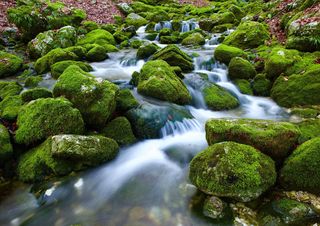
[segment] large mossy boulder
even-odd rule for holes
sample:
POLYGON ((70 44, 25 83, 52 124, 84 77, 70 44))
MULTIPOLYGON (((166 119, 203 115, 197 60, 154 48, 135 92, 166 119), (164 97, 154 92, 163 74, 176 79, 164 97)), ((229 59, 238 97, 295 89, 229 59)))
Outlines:
POLYGON ((196 47, 201 46, 205 44, 205 39, 202 34, 198 33, 194 33, 192 34, 191 34, 187 37, 182 40, 181 44, 185 46, 189 46, 196 47))
POLYGON ((168 63, 162 60, 148 61, 143 67, 139 76, 138 88, 138 92, 144 95, 153 97, 158 99, 175 103, 180 104, 188 104, 191 100, 191 96, 188 90, 182 81, 175 73, 168 63))
POLYGON ((190 170, 189 177, 192 183, 200 190, 207 194, 222 197, 232 198, 239 201, 247 202, 257 198, 274 184, 276 180, 276 174, 275 165, 272 159, 250 146, 233 142, 221 142, 213 145, 196 155, 192 160, 190 164, 190 170))
POLYGON ((137 58, 140 59, 146 59, 148 58, 155 53, 161 48, 156 45, 156 44, 153 43, 151 44, 140 46, 137 52, 137 58))
POLYGON ((168 45, 168 46, 160 50, 152 56, 151 60, 162 60, 166 61, 169 65, 174 66, 178 66, 185 72, 191 71, 194 69, 193 62, 192 58, 182 51, 175 45, 168 45))
POLYGON ((30 102, 30 101, 42 98, 51 98, 52 96, 52 92, 49 90, 45 88, 41 87, 37 87, 35 88, 23 91, 20 96, 23 102, 30 102))
POLYGON ((20 95, 15 95, 13 96, 9 96, 3 99, 0 103, 0 117, 5 120, 13 122, 15 121, 21 108, 23 104, 23 103, 22 99, 20 95))
POLYGON ((257 46, 264 44, 265 41, 269 39, 269 33, 265 25, 262 24, 258 22, 251 21, 247 21, 240 24, 237 29, 228 36, 227 36, 223 42, 223 44, 228 45, 229 45, 243 49, 259 47, 257 46))
POLYGON ((77 109, 73 108, 70 102, 63 98, 59 98, 55 99, 51 98, 43 98, 31 102, 24 106, 20 111, 18 115, 17 124, 18 128, 16 132, 15 138, 17 143, 22 144, 30 145, 44 140, 50 136, 58 134, 79 134, 83 133, 84 129, 84 123, 80 113, 77 109))
POLYGON ((117 86, 105 80, 101 80, 97 79, 90 74, 84 71, 80 67, 73 65, 67 68, 59 78, 53 89, 53 93, 55 97, 63 96, 69 100, 75 107, 79 109, 87 126, 95 128, 99 128, 104 126, 114 111, 116 107, 116 95, 118 90, 117 86))
POLYGON ((137 140, 136 139, 133 133, 130 123, 126 117, 117 117, 106 125, 102 130, 101 133, 102 134, 107 137, 114 139, 119 145, 128 145, 133 143, 137 140))
POLYGON ((232 58, 229 64, 228 71, 229 78, 233 80, 238 79, 253 79, 256 75, 256 71, 253 65, 248 61, 240 57, 235 57, 233 58, 232 58))
POLYGON ((118 152, 118 144, 112 139, 100 136, 61 135, 55 135, 57 136, 50 137, 43 143, 39 146, 29 151, 20 157, 17 171, 20 180, 26 182, 34 182, 43 180, 48 176, 52 175, 57 176, 67 175, 73 171, 81 170, 90 167, 98 165, 114 158, 118 152))
POLYGON ((68 48, 66 47, 74 46, 77 40, 77 32, 75 28, 71 26, 66 26, 57 30, 50 30, 39 34, 32 40, 28 43, 28 52, 30 57, 33 58, 38 58, 43 56, 53 49, 58 48, 68 48))
POLYGON ((10 141, 10 137, 9 133, 6 128, 6 127, 1 124, 0 125, 0 166, 6 162, 6 161, 12 157, 13 153, 13 149, 10 141))
POLYGON ((3 99, 9 96, 12 96, 20 94, 20 93, 23 89, 23 88, 18 82, 0 81, 0 99, 4 100, 3 99))
POLYGON ((85 62, 77 61, 67 60, 65 61, 61 61, 56 63, 52 65, 51 66, 51 75, 54 79, 58 79, 61 74, 71 65, 75 65, 81 68, 83 71, 88 72, 93 71, 93 70, 92 66, 85 62))
POLYGON ((193 118, 189 111, 182 107, 177 105, 163 106, 158 106, 150 104, 145 103, 140 105, 140 106, 132 109, 127 112, 126 115, 132 126, 133 131, 136 137, 143 139, 158 138, 161 136, 161 129, 168 123, 181 122, 185 119, 189 119, 193 118))
POLYGON ((239 103, 238 99, 228 92, 228 91, 221 87, 215 84, 211 84, 207 86, 202 90, 202 91, 205 102, 209 109, 216 111, 233 109, 238 107, 239 103))
POLYGON ((60 2, 52 3, 49 1, 30 1, 25 4, 20 5, 14 8, 10 8, 8 11, 8 18, 10 22, 16 25, 22 34, 25 40, 30 40, 36 36, 39 33, 47 30, 56 29, 66 26, 73 26, 77 27, 86 17, 85 11, 78 9, 66 6, 60 2))
POLYGON ((299 191, 300 190, 307 191, 313 193, 319 194, 320 174, 319 175, 320 159, 320 137, 317 137, 306 142, 299 146, 286 160, 282 169, 280 173, 280 182, 283 187, 287 189, 299 191))
POLYGON ((319 92, 320 94, 320 67, 315 67, 314 69, 310 70, 303 74, 298 74, 292 75, 288 77, 283 76, 279 76, 273 85, 271 92, 271 97, 280 105, 285 107, 289 107, 311 105, 319 105, 320 103, 319 92))
POLYGON ((79 45, 92 44, 97 44, 102 46, 107 45, 116 45, 116 42, 112 34, 109 32, 105 30, 101 29, 97 29, 95 30, 94 30, 85 35, 85 37, 79 40, 77 44, 79 45))
POLYGON ((229 46, 227 45, 221 44, 215 49, 214 54, 215 59, 227 65, 228 65, 232 58, 237 57, 247 58, 247 54, 242 50, 236 47, 229 46))
POLYGON ((298 143, 298 140, 300 133, 296 126, 287 122, 276 122, 268 120, 240 119, 213 119, 206 122, 206 138, 209 145, 224 141, 233 141, 253 146, 265 154, 270 156, 276 160, 280 160, 288 156, 298 143))
POLYGON ((23 60, 17 56, 14 55, 3 51, 0 51, 0 78, 2 78, 12 76, 16 74, 22 67, 23 64, 23 60))
POLYGON ((146 19, 139 15, 135 13, 131 13, 126 17, 125 22, 126 24, 130 26, 131 25, 135 27, 137 29, 142 26, 147 24, 149 22, 146 19))

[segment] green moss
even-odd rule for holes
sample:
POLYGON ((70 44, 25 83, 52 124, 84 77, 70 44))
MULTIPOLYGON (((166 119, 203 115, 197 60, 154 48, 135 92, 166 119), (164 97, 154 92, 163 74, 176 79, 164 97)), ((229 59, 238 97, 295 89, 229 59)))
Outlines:
POLYGON ((228 10, 233 13, 233 14, 236 18, 236 19, 240 21, 245 15, 245 13, 242 9, 235 5, 231 5, 228 10))
POLYGON ((296 124, 299 129, 301 134, 299 138, 299 143, 303 143, 309 140, 320 136, 320 119, 308 119, 310 120, 305 120, 296 124))
POLYGON ((12 54, 2 51, 0 51, 0 78, 12 76, 16 74, 22 67, 23 60, 20 58, 12 54))
POLYGON ((228 71, 229 78, 233 80, 236 79, 251 79, 255 77, 256 76, 256 72, 254 66, 248 61, 240 57, 236 57, 232 58, 229 64, 228 71))
POLYGON ((153 44, 149 44, 144 46, 139 47, 139 48, 137 52, 137 58, 140 59, 146 59, 156 52, 157 52, 159 48, 156 44, 152 43, 153 44))
POLYGON ((218 13, 212 14, 210 17, 212 25, 212 27, 218 25, 229 23, 234 23, 235 19, 236 20, 235 16, 232 12, 228 11, 230 12, 218 13))
POLYGON ((78 56, 79 59, 83 59, 87 53, 87 49, 85 47, 81 46, 72 46, 70 47, 62 49, 65 51, 74 53, 77 57, 78 56))
POLYGON ((227 91, 218 85, 212 84, 203 89, 203 93, 204 99, 209 109, 214 110, 214 111, 225 110, 233 109, 239 106, 239 104, 238 100, 227 91))
POLYGON ((298 117, 305 118, 316 118, 319 114, 320 116, 320 109, 308 107, 304 108, 295 107, 297 108, 291 108, 290 110, 290 114, 293 115, 300 116, 298 117))
POLYGON ((229 197, 240 201, 245 202, 255 199, 272 186, 276 180, 276 176, 275 165, 271 158, 261 153, 253 147, 233 142, 223 142, 210 146, 206 149, 195 156, 190 164, 190 172, 189 177, 192 183, 205 193, 222 197, 229 197))
POLYGON ((85 30, 86 32, 87 33, 93 30, 99 29, 99 25, 94 21, 89 21, 90 20, 86 21, 83 21, 81 24, 81 28, 85 30))
POLYGON ((231 29, 235 26, 234 25, 229 23, 224 24, 218 25, 217 25, 212 28, 211 32, 214 33, 222 33, 231 29))
POLYGON ((92 44, 104 45, 107 44, 115 45, 116 43, 116 42, 112 34, 109 32, 105 30, 101 29, 97 29, 95 30, 94 30, 85 35, 85 37, 79 40, 77 44, 79 45, 92 44))
POLYGON ((107 52, 105 48, 102 46, 97 45, 89 50, 86 55, 86 59, 89 61, 93 62, 97 62, 102 61, 108 58, 107 52))
POLYGON ((122 89, 121 91, 120 89, 116 98, 117 104, 117 110, 121 112, 125 112, 133 108, 138 106, 139 104, 139 103, 132 94, 130 90, 128 89, 122 89))
POLYGON ((9 96, 3 99, 0 103, 0 117, 5 120, 11 121, 15 121, 21 108, 23 104, 23 102, 20 95, 17 95, 13 96, 9 96))
POLYGON ((123 117, 117 117, 106 125, 106 127, 100 132, 105 136, 114 139, 120 145, 128 145, 133 143, 137 140, 136 139, 132 131, 132 129, 130 123, 127 118, 123 117))
POLYGON ((48 98, 52 97, 52 92, 49 90, 45 88, 39 87, 41 88, 35 88, 27 90, 21 93, 21 97, 23 102, 29 102, 33 100, 35 100, 41 98, 48 98))
POLYGON ((205 43, 205 38, 201 35, 203 34, 198 33, 194 33, 190 35, 189 36, 182 40, 181 44, 185 46, 191 46, 195 47, 204 45, 205 43))
POLYGON ((51 74, 53 78, 58 79, 61 74, 71 65, 75 65, 81 68, 83 71, 88 72, 92 71, 93 69, 88 63, 76 61, 66 60, 68 61, 61 61, 56 63, 52 65, 51 66, 51 74))
POLYGON ((165 11, 163 10, 159 10, 155 12, 154 12, 147 17, 146 19, 152 22, 156 22, 156 23, 164 21, 166 21, 170 20, 169 14, 165 11))
POLYGON ((180 104, 188 104, 191 100, 191 96, 188 91, 186 87, 180 78, 176 75, 172 69, 169 64, 162 60, 156 60, 154 61, 150 61, 145 64, 141 70, 138 86, 138 92, 145 95, 160 99, 161 100, 172 102, 180 104))
POLYGON ((82 70, 77 65, 72 65, 67 68, 59 78, 55 86, 54 85, 53 93, 55 97, 62 96, 68 99, 73 103, 75 107, 79 109, 87 125, 96 128, 98 128, 106 124, 107 121, 110 117, 114 111, 116 107, 116 94, 118 90, 117 86, 107 81, 100 80, 96 80, 94 76, 82 70))
POLYGON ((320 104, 320 99, 317 97, 320 92, 320 76, 318 76, 320 72, 320 67, 316 67, 315 69, 310 70, 303 74, 292 75, 289 77, 280 76, 273 85, 271 92, 271 97, 280 105, 286 107, 292 107, 302 105, 300 106, 311 105, 315 105, 320 104))
POLYGON ((9 96, 12 96, 17 95, 23 90, 22 86, 18 83, 16 82, 0 81, 0 98, 3 99, 9 96))
POLYGON ((160 43, 163 44, 175 44, 180 42, 182 40, 177 36, 161 36, 160 39, 160 43))
POLYGON ((270 96, 271 85, 272 85, 270 80, 268 80, 264 74, 259 74, 255 76, 253 80, 253 84, 252 86, 254 94, 258 96, 270 96))
POLYGON ((13 154, 13 149, 10 141, 10 137, 9 133, 6 128, 6 127, 1 124, 0 125, 0 165, 4 164, 8 159, 10 159, 13 154))
POLYGON ((300 135, 300 132, 296 126, 287 122, 277 122, 266 120, 240 119, 214 119, 206 122, 206 137, 209 145, 224 141, 233 141, 253 146, 265 154, 270 156, 276 160, 280 160, 289 155, 298 143, 298 139, 300 135))
POLYGON ((245 52, 238 48, 221 44, 215 49, 214 54, 215 59, 219 61, 228 65, 232 58, 237 57, 242 57, 245 59, 247 58, 247 54, 245 52))
POLYGON ((29 103, 22 108, 18 115, 17 123, 18 129, 17 129, 15 138, 17 143, 29 145, 43 140, 52 135, 65 133, 68 134, 81 134, 84 129, 84 125, 83 120, 80 113, 77 109, 72 108, 72 104, 65 99, 61 98, 54 99, 50 98, 36 100, 29 103))
POLYGON ((135 13, 131 13, 126 17, 125 22, 127 25, 131 25, 135 27, 137 29, 142 26, 147 24, 149 22, 146 19, 142 17, 135 13))
POLYGON ((319 174, 320 160, 319 156, 320 144, 320 138, 318 137, 308 141, 304 143, 295 150, 289 157, 285 162, 283 167, 280 173, 280 181, 281 185, 287 189, 294 190, 301 190, 319 194, 320 172, 319 174))
POLYGON ((136 49, 137 49, 144 44, 143 43, 141 40, 135 39, 133 40, 131 40, 130 43, 130 47, 136 49))
POLYGON ((27 77, 24 82, 24 86, 27 87, 34 87, 38 86, 38 85, 42 80, 43 82, 43 78, 40 76, 29 76, 31 77, 27 77))
POLYGON ((260 45, 264 44, 264 43, 268 38, 269 40, 269 33, 267 29, 263 24, 256 22, 251 21, 247 21, 240 24, 237 29, 228 36, 226 38, 223 42, 223 44, 234 46, 242 49, 253 48, 257 47, 260 45))
POLYGON ((238 79, 234 81, 233 81, 240 91, 241 93, 249 95, 253 95, 253 91, 251 87, 251 85, 249 81, 244 79, 238 79))

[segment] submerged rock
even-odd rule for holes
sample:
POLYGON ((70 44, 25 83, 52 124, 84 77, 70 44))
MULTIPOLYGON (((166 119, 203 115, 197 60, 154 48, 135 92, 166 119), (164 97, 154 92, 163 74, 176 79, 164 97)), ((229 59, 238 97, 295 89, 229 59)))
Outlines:
POLYGON ((214 195, 220 197, 227 197, 235 199, 239 201, 246 202, 257 198, 274 184, 276 180, 276 176, 275 165, 272 159, 250 146, 233 142, 223 142, 212 145, 194 157, 190 164, 190 172, 189 177, 192 183, 202 191, 207 194, 214 195))
POLYGON ((266 120, 242 119, 213 119, 206 122, 206 137, 209 145, 224 141, 233 141, 253 146, 265 154, 270 156, 276 160, 282 159, 289 155, 298 143, 298 140, 300 133, 296 126, 287 122, 277 122, 266 120))
POLYGON ((22 68, 23 60, 17 56, 14 55, 3 51, 0 51, 0 78, 12 76, 14 75, 22 68))

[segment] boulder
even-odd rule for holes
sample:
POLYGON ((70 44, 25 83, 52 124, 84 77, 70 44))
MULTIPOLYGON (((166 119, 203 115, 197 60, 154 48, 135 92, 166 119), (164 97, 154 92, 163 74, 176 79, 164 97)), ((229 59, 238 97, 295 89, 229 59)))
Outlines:
POLYGON ((213 219, 219 219, 223 218, 226 214, 225 215, 225 211, 227 207, 227 203, 226 203, 217 197, 213 196, 208 196, 205 200, 203 206, 203 215, 207 217, 209 217, 213 219))
POLYGON ((127 112, 129 110, 138 106, 139 106, 139 103, 133 95, 129 89, 120 89, 116 98, 116 102, 117 108, 116 106, 117 111, 123 112, 127 112))
POLYGON ((16 74, 22 67, 23 63, 23 60, 20 58, 12 54, 2 51, 0 51, 0 78, 2 78, 12 76, 16 74))
POLYGON ((102 46, 107 45, 116 45, 116 42, 112 34, 109 32, 105 30, 101 29, 96 29, 86 34, 83 38, 79 40, 77 44, 79 45, 92 44, 97 44, 102 46))
POLYGON ((256 76, 256 72, 254 66, 248 61, 240 57, 235 57, 233 58, 232 58, 229 64, 228 71, 229 78, 233 80, 238 79, 252 79, 256 76))
POLYGON ((13 122, 14 121, 15 121, 21 108, 23 104, 23 103, 22 99, 20 95, 17 95, 13 96, 9 96, 3 99, 0 103, 0 117, 5 120, 13 122))
POLYGON ((1 124, 0 125, 0 166, 5 163, 12 157, 13 153, 13 149, 10 141, 10 137, 9 133, 6 128, 6 127, 1 124))
POLYGON ((20 93, 23 89, 21 85, 17 82, 1 81, 0 82, 0 99, 4 100, 3 99, 9 96, 14 96, 20 94, 20 93))
POLYGON ((54 79, 58 79, 61 74, 71 65, 75 65, 81 68, 83 71, 88 72, 93 71, 93 68, 88 63, 84 62, 68 60, 66 61, 61 61, 56 63, 52 65, 51 66, 51 74, 54 79))
POLYGON ((239 103, 238 99, 228 92, 228 91, 221 87, 215 84, 210 84, 205 87, 202 92, 205 102, 209 109, 216 111, 233 109, 238 107, 239 103))
POLYGON ((210 146, 195 156, 190 163, 190 170, 189 177, 192 183, 200 190, 207 194, 222 197, 228 197, 243 202, 247 202, 258 198, 261 194, 269 189, 276 181, 276 176, 275 165, 272 159, 250 146, 233 142, 222 142, 210 146))
POLYGON ((265 74, 259 74, 254 77, 252 85, 253 93, 258 96, 270 96, 270 92, 272 84, 270 80, 266 78, 265 74))
POLYGON ((142 26, 147 24, 149 22, 146 19, 135 13, 131 13, 126 17, 125 22, 127 25, 131 25, 133 26, 137 29, 142 26))
POLYGON ((94 45, 96 46, 92 46, 92 48, 89 48, 87 53, 86 55, 86 59, 89 61, 93 62, 97 62, 102 61, 108 58, 107 52, 105 48, 105 47, 98 45, 94 45))
POLYGON ((233 141, 253 146, 265 154, 270 156, 276 160, 280 160, 288 156, 294 149, 298 143, 298 139, 300 135, 298 128, 293 124, 286 122, 276 122, 268 120, 240 119, 213 119, 206 122, 206 137, 209 145, 224 141, 233 141))
POLYGON ((191 34, 187 37, 182 40, 181 44, 185 46, 190 46, 194 47, 201 46, 205 44, 205 39, 202 34, 198 33, 194 33, 192 34, 191 34))
POLYGON ((140 47, 139 48, 137 52, 137 58, 140 59, 146 59, 148 58, 155 53, 160 49, 156 44, 152 43, 153 44, 144 45, 140 47))
POLYGON ((240 91, 241 93, 249 95, 253 95, 253 91, 251 87, 251 83, 248 80, 244 79, 237 79, 233 81, 234 83, 240 91))
POLYGON ((215 59, 227 65, 228 65, 232 58, 237 57, 247 58, 247 54, 242 50, 236 47, 229 46, 222 44, 221 44, 215 49, 214 54, 215 59))
POLYGON ((33 100, 35 100, 41 98, 48 98, 52 97, 52 92, 49 90, 45 88, 41 87, 37 87, 37 88, 30 89, 22 92, 21 94, 21 98, 23 102, 29 102, 33 100))

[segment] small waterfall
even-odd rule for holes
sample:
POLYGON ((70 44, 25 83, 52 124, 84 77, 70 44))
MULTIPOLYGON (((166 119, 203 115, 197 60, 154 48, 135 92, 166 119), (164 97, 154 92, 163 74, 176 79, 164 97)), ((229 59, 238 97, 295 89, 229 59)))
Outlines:
POLYGON ((188 20, 190 21, 182 21, 181 28, 181 32, 188 32, 192 30, 198 29, 199 27, 199 25, 197 21, 193 20, 188 20))
POLYGON ((172 25, 171 21, 164 21, 160 22, 159 21, 156 25, 155 23, 154 30, 154 31, 158 32, 162 29, 165 28, 172 29, 172 25))
POLYGON ((171 135, 177 135, 187 133, 188 131, 192 131, 201 132, 203 129, 203 127, 197 120, 193 119, 183 119, 183 121, 182 122, 178 121, 172 122, 174 121, 168 121, 165 125, 161 130, 161 134, 163 138, 164 137, 171 135))

